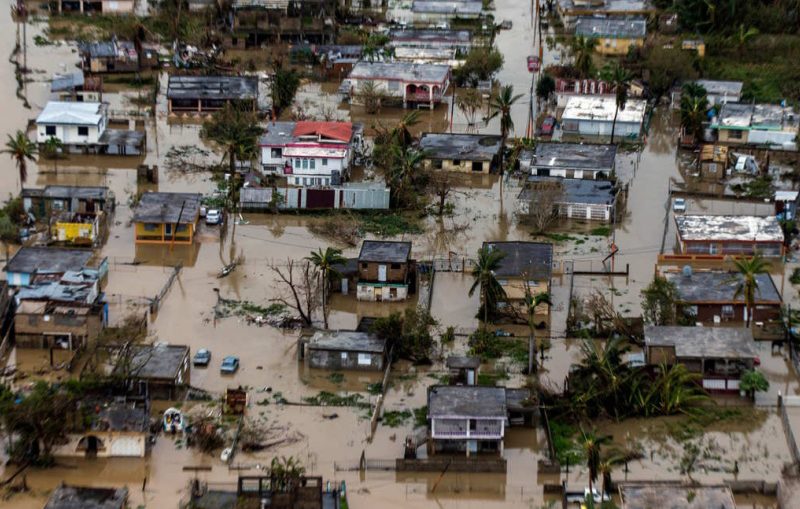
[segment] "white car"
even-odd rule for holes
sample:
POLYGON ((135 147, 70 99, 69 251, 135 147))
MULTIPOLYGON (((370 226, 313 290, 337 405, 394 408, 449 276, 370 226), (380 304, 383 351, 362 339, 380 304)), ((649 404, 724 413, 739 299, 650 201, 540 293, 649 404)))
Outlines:
POLYGON ((207 225, 217 225, 221 224, 222 220, 222 212, 218 209, 209 209, 206 214, 205 221, 207 225))
POLYGON ((450 27, 448 22, 444 21, 441 21, 436 24, 434 28, 438 30, 449 30, 450 27))
POLYGON ((676 212, 685 212, 686 210, 686 200, 683 198, 675 198, 673 202, 673 211, 676 212))

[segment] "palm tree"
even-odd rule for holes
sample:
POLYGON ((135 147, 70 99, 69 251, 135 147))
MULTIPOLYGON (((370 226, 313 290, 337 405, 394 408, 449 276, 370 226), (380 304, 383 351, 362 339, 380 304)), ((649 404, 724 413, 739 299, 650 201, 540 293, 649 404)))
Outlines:
POLYGON ((744 24, 740 24, 737 31, 734 36, 734 38, 736 45, 740 51, 742 50, 749 40, 759 34, 759 30, 754 27, 750 27, 746 29, 744 24))
POLYGON ((611 442, 612 437, 608 435, 598 436, 595 430, 589 433, 582 432, 582 448, 585 454, 587 467, 589 470, 589 496, 592 501, 592 507, 594 500, 594 496, 593 483, 597 480, 600 469, 601 461, 601 447, 611 442))
POLYGON ((526 280, 525 289, 525 303, 527 314, 527 321, 529 329, 529 359, 528 374, 532 373, 536 365, 535 360, 537 349, 535 339, 535 316, 536 310, 540 305, 544 304, 548 306, 552 306, 552 300, 549 294, 544 292, 533 295, 530 286, 526 280))
POLYGON ((273 458, 270 467, 270 476, 272 480, 275 491, 286 493, 292 491, 299 483, 300 479, 305 473, 305 469, 295 457, 289 457, 273 458))
POLYGON ((47 139, 43 145, 43 151, 48 157, 53 159, 54 163, 54 170, 56 174, 58 170, 57 161, 60 155, 60 151, 63 149, 63 144, 61 140, 54 136, 52 136, 47 139))
POLYGON ((694 406, 708 401, 708 396, 700 387, 699 383, 701 375, 689 372, 685 365, 677 364, 669 367, 663 363, 659 368, 659 372, 650 389, 649 401, 651 406, 645 409, 645 413, 656 413, 660 415, 671 415, 681 413, 688 414, 694 406))
POLYGON ((586 78, 590 76, 592 68, 592 57, 599 40, 595 38, 591 38, 583 36, 578 36, 573 39, 570 49, 574 59, 574 65, 582 77, 586 78))
POLYGON ((420 114, 418 110, 414 110, 404 115, 404 116, 396 126, 391 130, 391 138, 401 147, 405 148, 412 144, 414 140, 414 138, 409 128, 416 126, 420 121, 420 114))
POLYGON ((708 102, 707 98, 704 94, 703 96, 682 96, 680 105, 681 127, 683 127, 686 133, 691 135, 696 142, 702 135, 702 124, 705 119, 708 108, 708 102))
POLYGON ((614 138, 616 122, 619 110, 624 110, 628 99, 628 91, 632 77, 628 71, 617 63, 612 67, 606 66, 601 74, 602 79, 613 86, 615 90, 615 101, 616 107, 614 117, 612 122, 611 143, 614 144, 614 138))
POLYGON ((313 252, 305 259, 312 263, 316 268, 322 280, 322 305, 324 329, 328 329, 328 319, 327 302, 330 280, 331 276, 340 278, 340 274, 335 266, 344 264, 347 260, 342 255, 342 251, 339 249, 328 247, 323 251, 320 247, 317 252, 313 252))
POLYGON ((770 266, 768 262, 757 254, 752 257, 735 260, 734 265, 739 275, 730 281, 737 283, 734 299, 743 297, 745 304, 747 314, 746 321, 746 327, 750 327, 756 295, 759 291, 759 284, 757 278, 758 274, 767 272, 770 266))
POLYGON ((456 98, 456 105, 464 114, 468 123, 468 130, 474 128, 475 122, 476 114, 482 103, 482 97, 478 89, 468 88, 460 91, 456 98))
POLYGON ((623 456, 615 455, 603 457, 598 466, 598 472, 602 479, 602 486, 600 496, 601 506, 610 486, 612 482, 611 476, 614 466, 624 462, 625 458, 623 456))
POLYGON ((515 128, 511 114, 511 108, 522 96, 522 94, 514 95, 513 90, 513 85, 505 85, 500 90, 499 94, 491 98, 489 105, 493 112, 488 119, 500 116, 501 143, 500 164, 499 163, 501 176, 503 172, 503 158, 507 139, 510 132, 515 128))
POLYGON ((505 253, 485 245, 479 249, 477 260, 473 260, 473 265, 472 274, 474 281, 469 291, 468 296, 473 296, 476 290, 480 289, 484 317, 483 321, 486 325, 489 320, 489 309, 495 311, 498 302, 505 298, 505 291, 498 281, 495 276, 495 272, 499 269, 501 260, 505 257, 505 253))
POLYGON ((14 136, 9 134, 5 149, 1 152, 8 153, 15 163, 19 172, 20 186, 24 185, 27 179, 27 161, 34 161, 37 148, 35 144, 27 136, 23 131, 18 130, 14 136))
POLYGON ((417 150, 410 150, 398 145, 393 145, 392 150, 393 163, 389 171, 388 179, 392 191, 394 192, 395 204, 399 206, 405 198, 406 190, 414 178, 414 173, 424 159, 425 155, 423 151, 417 150))

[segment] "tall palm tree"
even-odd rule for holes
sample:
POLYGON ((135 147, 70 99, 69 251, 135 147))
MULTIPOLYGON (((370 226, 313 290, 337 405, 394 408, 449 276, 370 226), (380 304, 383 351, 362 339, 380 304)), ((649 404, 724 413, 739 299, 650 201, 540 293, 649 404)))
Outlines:
POLYGON ((702 124, 706 117, 706 113, 708 110, 708 102, 707 98, 704 94, 703 96, 682 96, 680 106, 681 126, 687 134, 691 135, 696 142, 702 135, 702 124))
POLYGON ((533 294, 530 287, 526 281, 525 288, 525 303, 527 315, 527 321, 529 329, 529 359, 528 374, 532 373, 536 365, 535 360, 537 349, 535 339, 535 316, 536 310, 540 305, 544 304, 548 306, 552 306, 552 300, 549 293, 541 293, 533 294))
POLYGON ((583 78, 587 78, 590 76, 593 64, 592 61, 593 54, 598 43, 598 39, 582 36, 576 36, 572 41, 570 48, 571 53, 574 59, 574 66, 583 78))
POLYGON ((619 110, 624 110, 628 99, 628 90, 633 76, 623 67, 617 63, 613 66, 606 66, 603 70, 601 74, 602 79, 613 86, 615 90, 615 105, 616 105, 614 117, 612 122, 611 143, 614 143, 615 127, 619 110))
POLYGON ((1 152, 8 154, 14 161, 19 172, 20 186, 22 187, 27 180, 27 161, 34 161, 37 150, 36 144, 30 140, 23 131, 18 130, 14 136, 9 134, 5 149, 1 152))
POLYGON ((54 170, 56 174, 58 170, 57 162, 60 155, 60 152, 63 147, 62 141, 58 138, 54 136, 51 136, 44 142, 43 147, 43 151, 49 158, 53 159, 54 165, 54 170))
POLYGON ((473 265, 472 274, 474 281, 469 291, 468 296, 473 296, 476 290, 480 289, 484 316, 483 323, 487 324, 489 320, 489 309, 495 310, 498 302, 505 298, 505 292, 495 276, 495 272, 499 269, 501 260, 505 257, 505 253, 489 247, 486 245, 479 249, 477 259, 473 261, 473 265))
MULTIPOLYGON (((522 96, 522 94, 513 95, 513 85, 506 85, 501 88, 499 93, 490 99, 489 106, 493 113, 489 117, 490 119, 500 115, 501 145, 500 160, 499 164, 501 177, 500 181, 502 186, 503 161, 506 144, 509 133, 514 130, 514 123, 511 114, 511 108, 522 96)), ((501 188, 501 201, 502 199, 502 187, 501 188)))
POLYGON ((322 279, 321 285, 322 289, 322 307, 324 328, 328 329, 328 317, 327 302, 330 280, 331 276, 338 277, 341 275, 335 267, 345 263, 347 259, 342 256, 342 250, 335 248, 327 247, 324 251, 320 248, 315 252, 311 252, 310 256, 305 259, 309 261, 316 267, 319 275, 322 279))
POLYGON ((737 283, 734 299, 743 297, 747 313, 746 322, 746 327, 750 327, 756 296, 759 291, 759 284, 757 278, 758 274, 768 272, 770 264, 757 254, 752 257, 735 260, 734 263, 735 268, 739 275, 731 280, 737 283))
POLYGON ((601 506, 610 486, 612 482, 611 476, 614 466, 624 462, 624 457, 617 455, 609 455, 602 458, 598 466, 598 472, 602 479, 602 486, 600 496, 601 506))
POLYGON ((395 204, 400 205, 406 197, 406 191, 414 179, 415 172, 424 159, 425 155, 423 151, 410 149, 405 148, 399 145, 394 145, 392 148, 393 163, 387 179, 394 194, 395 204))
POLYGON ((589 471, 589 497, 594 503, 594 496, 593 483, 597 480, 600 469, 601 461, 601 448, 611 442, 612 437, 608 435, 597 435, 596 430, 588 433, 582 431, 582 448, 585 454, 587 467, 589 471))
POLYGON ((414 110, 404 115, 404 116, 391 131, 391 138, 399 145, 404 148, 408 147, 415 140, 409 128, 416 126, 420 121, 420 114, 418 110, 414 110))

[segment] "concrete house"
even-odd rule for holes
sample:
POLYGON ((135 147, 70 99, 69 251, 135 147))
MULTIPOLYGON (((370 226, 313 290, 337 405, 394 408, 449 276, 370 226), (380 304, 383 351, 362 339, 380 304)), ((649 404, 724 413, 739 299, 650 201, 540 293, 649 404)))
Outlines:
POLYGON ((169 113, 199 113, 219 111, 228 103, 233 103, 247 109, 257 110, 258 100, 258 78, 247 76, 206 76, 170 75, 167 92, 168 106, 169 113))
POLYGON ((363 301, 401 301, 408 298, 409 293, 414 293, 416 286, 416 270, 415 261, 410 258, 411 248, 411 242, 364 240, 358 259, 357 299, 363 301))
POLYGON ((454 18, 473 19, 479 19, 483 10, 483 2, 474 0, 413 0, 411 9, 412 19, 415 23, 427 24, 445 21, 449 21, 454 18))
POLYGON ((783 231, 776 217, 707 215, 675 215, 678 246, 681 254, 751 256, 756 253, 764 257, 781 257, 784 253, 784 236, 783 231))
MULTIPOLYGON (((549 293, 552 270, 553 248, 551 243, 513 241, 515 242, 485 242, 483 246, 492 250, 498 250, 504 254, 494 275, 505 293, 506 298, 504 302, 499 303, 499 311, 512 317, 528 315, 523 306, 527 288, 533 296, 542 293, 549 293)), ((541 304, 535 311, 535 320, 538 326, 546 325, 549 320, 549 307, 545 304, 541 304)))
POLYGON ((200 193, 175 193, 147 192, 142 195, 140 200, 134 211, 133 220, 135 227, 135 243, 161 243, 192 244, 199 219, 201 197, 200 193))
POLYGON ((158 343, 153 345, 147 344, 137 344, 131 345, 118 354, 114 369, 116 373, 127 374, 132 381, 131 393, 151 399, 171 400, 175 398, 179 390, 190 384, 190 353, 189 346, 158 343))
POLYGON ((424 169, 433 169, 456 172, 489 174, 497 169, 503 148, 501 136, 476 134, 428 133, 423 133, 419 140, 419 148, 424 154, 424 169))
POLYGON ((468 456, 481 453, 502 454, 507 417, 506 392, 505 387, 495 387, 471 385, 460 385, 454 386, 436 385, 428 388, 428 410, 430 445, 433 453, 464 453, 468 456))
POLYGON ((71 102, 49 101, 36 120, 37 143, 41 146, 51 138, 58 138, 62 143, 66 151, 76 153, 104 153, 122 155, 139 155, 143 151, 145 135, 143 131, 114 129, 109 129, 108 108, 107 103, 89 102, 71 102))
POLYGON ((449 381, 450 385, 477 385, 477 377, 481 362, 480 357, 470 356, 465 356, 451 355, 447 357, 445 364, 449 372, 449 381))
POLYGON ((82 70, 77 70, 70 73, 55 74, 51 81, 51 98, 56 101, 67 102, 102 102, 102 79, 99 77, 86 77, 82 70))
POLYGON ((617 112, 615 98, 611 96, 572 96, 567 99, 566 106, 561 118, 562 128, 565 134, 574 134, 586 136, 610 136, 616 112, 617 116, 615 128, 615 138, 620 139, 625 138, 636 139, 640 136, 647 105, 643 100, 628 100, 625 109, 617 112))
MULTIPOLYGON (((730 103, 739 103, 743 86, 743 82, 737 81, 710 80, 704 79, 694 81, 694 83, 703 87, 706 91, 707 99, 710 106, 730 103)), ((677 87, 672 91, 671 100, 671 106, 679 109, 682 95, 682 87, 677 87)))
POLYGON ((617 147, 611 144, 586 144, 572 143, 538 142, 534 150, 524 150, 521 154, 519 160, 521 169, 535 176, 583 179, 607 179, 614 173, 617 147))
MULTIPOLYGON (((697 323, 708 325, 718 325, 724 323, 746 323, 748 311, 742 295, 736 295, 736 289, 741 280, 741 275, 727 272, 706 272, 686 270, 682 273, 667 273, 663 276, 675 285, 678 293, 677 312, 697 323)), ((768 272, 756 275, 758 287, 755 298, 752 320, 755 324, 754 334, 763 337, 759 330, 780 321, 782 301, 780 294, 768 272)))
POLYGON ((717 131, 717 138, 719 142, 734 145, 749 145, 766 146, 774 149, 789 150, 797 150, 797 144, 796 139, 800 125, 800 116, 790 107, 767 104, 746 104, 729 102, 722 105, 718 115, 711 120, 711 128, 717 131))
POLYGON ((97 458, 126 457, 145 457, 148 449, 147 444, 150 421, 150 406, 148 400, 143 398, 122 398, 93 400, 88 398, 76 409, 74 421, 76 429, 67 434, 67 443, 58 446, 54 452, 54 456, 97 458))
POLYGON ((577 18, 575 25, 575 35, 598 40, 595 50, 602 55, 627 55, 631 47, 643 47, 646 34, 647 21, 644 17, 622 18, 602 18, 590 16, 582 16, 577 18))
POLYGON ((156 47, 143 46, 141 56, 132 41, 121 41, 113 38, 108 41, 96 41, 79 43, 78 48, 82 70, 88 73, 113 73, 134 72, 156 68, 158 64, 158 52, 156 47), (139 67, 141 59, 141 70, 139 67))
POLYGON ((16 344, 19 348, 60 349, 72 351, 80 350, 92 344, 108 322, 108 306, 100 289, 97 271, 77 272, 67 272, 59 277, 51 278, 42 278, 31 285, 20 288, 15 296, 17 307, 14 319, 16 344))
POLYGON ((395 48, 443 49, 452 50, 456 50, 456 53, 466 54, 473 45, 471 32, 467 30, 443 30, 421 29, 397 29, 390 31, 389 35, 390 39, 389 45, 395 48))
POLYGON ((235 0, 232 4, 232 33, 230 39, 230 46, 242 49, 259 47, 263 44, 281 41, 291 42, 332 43, 336 33, 336 22, 335 18, 337 3, 333 0, 307 0, 300 2, 291 2, 287 0, 235 0))
POLYGON ((107 14, 132 14, 134 11, 134 0, 56 0, 56 6, 58 13, 69 13, 92 14, 98 13, 107 14))
POLYGON ((93 251, 89 249, 79 249, 52 247, 23 247, 18 250, 5 267, 6 279, 10 286, 29 286, 42 279, 48 279, 59 278, 68 272, 96 272, 100 281, 108 273, 108 260, 104 257, 96 263, 90 263, 94 257, 93 251))
POLYGON ((128 500, 128 492, 127 488, 110 488, 70 486, 63 483, 53 491, 43 509, 126 509, 128 500))
POLYGON ((634 17, 648 17, 657 13, 657 9, 650 0, 596 0, 592 1, 582 0, 555 0, 556 10, 566 27, 573 27, 581 16, 595 16, 599 18, 624 19, 634 17))
POLYGON ((269 122, 266 133, 260 139, 262 171, 267 174, 285 175, 289 184, 304 187, 321 187, 340 185, 348 176, 356 154, 361 150, 363 142, 363 125, 346 122, 320 121, 310 121, 284 122, 269 122))
POLYGON ((300 360, 307 358, 309 366, 313 368, 335 370, 349 369, 382 371, 385 367, 387 360, 386 341, 370 333, 353 331, 317 331, 309 338, 299 340, 298 355, 300 360))
POLYGON ((537 190, 551 192, 556 196, 555 201, 556 212, 561 217, 568 219, 575 219, 608 223, 613 220, 619 191, 612 181, 605 181, 581 179, 529 176, 525 187, 518 196, 519 209, 522 214, 528 213, 531 201, 536 194, 537 190))
POLYGON ((371 83, 391 99, 402 102, 403 106, 414 105, 428 105, 431 109, 440 102, 449 87, 450 67, 446 65, 430 64, 417 64, 405 62, 366 62, 362 61, 355 65, 347 78, 342 85, 342 90, 345 94, 355 104, 361 104, 359 95, 367 83, 371 83))
POLYGON ((710 391, 738 392, 740 378, 744 373, 753 369, 756 364, 757 354, 752 331, 747 328, 713 327, 651 326, 646 325, 644 330, 646 363, 651 366, 659 366, 663 364, 670 366, 681 364, 685 366, 690 373, 700 375, 703 388, 710 391))
POLYGON ((379 210, 388 210, 390 206, 390 189, 380 182, 349 182, 339 186, 326 186, 325 188, 297 187, 265 187, 257 188, 253 187, 243 188, 240 193, 240 205, 243 210, 267 210, 273 208, 273 198, 278 197, 277 209, 283 210, 342 209, 379 210))
POLYGON ((107 229, 108 213, 114 209, 114 201, 107 187, 60 186, 52 185, 41 189, 23 188, 21 193, 24 210, 38 219, 47 222, 51 228, 51 239, 60 242, 82 244, 97 244, 107 229))

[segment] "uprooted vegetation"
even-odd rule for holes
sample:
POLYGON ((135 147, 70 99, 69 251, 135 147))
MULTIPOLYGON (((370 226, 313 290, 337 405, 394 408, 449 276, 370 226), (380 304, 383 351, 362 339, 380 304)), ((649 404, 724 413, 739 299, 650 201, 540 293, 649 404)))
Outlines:
POLYGON ((265 307, 246 300, 240 300, 220 298, 214 309, 214 314, 216 319, 220 319, 233 316, 244 318, 248 324, 262 325, 267 324, 276 327, 289 327, 293 325, 295 320, 290 314, 287 306, 281 303, 272 303, 265 307))

